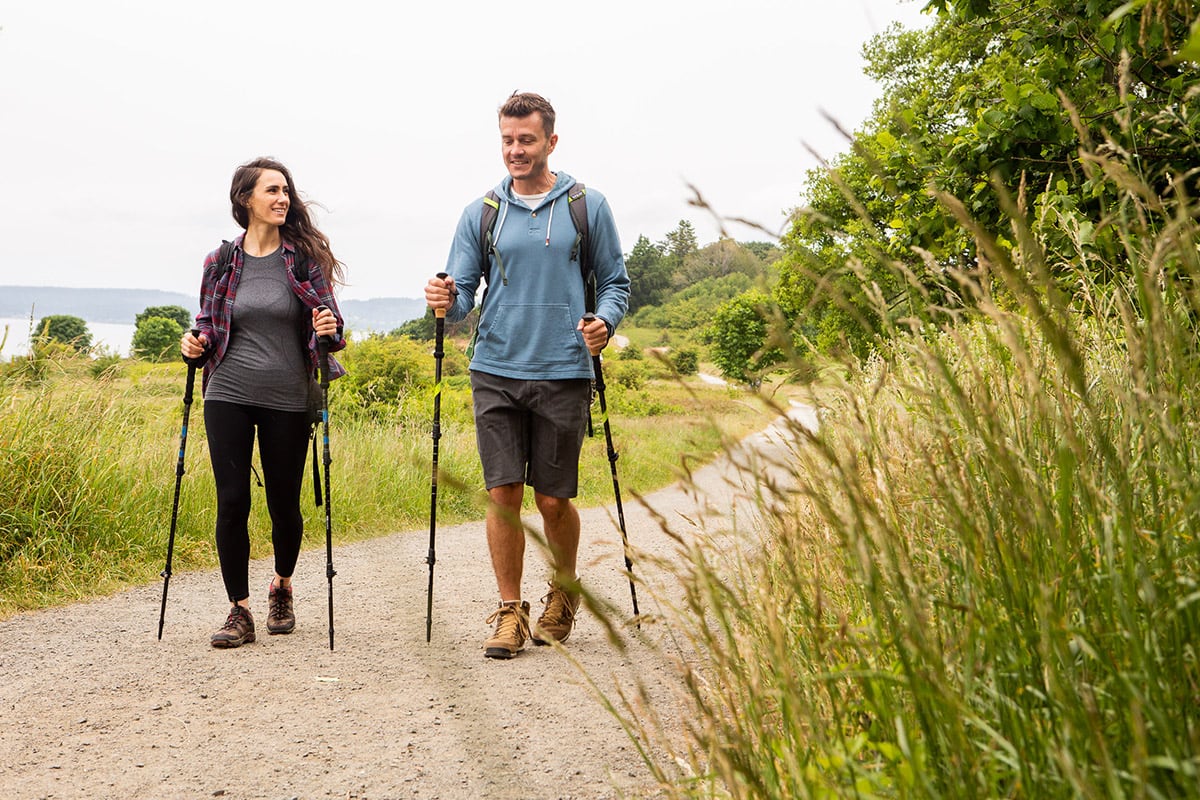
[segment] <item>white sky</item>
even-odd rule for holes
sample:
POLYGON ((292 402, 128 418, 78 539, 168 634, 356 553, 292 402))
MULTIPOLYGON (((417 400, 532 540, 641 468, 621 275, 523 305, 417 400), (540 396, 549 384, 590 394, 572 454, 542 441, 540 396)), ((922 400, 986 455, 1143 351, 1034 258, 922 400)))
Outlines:
MULTIPOLYGON (((427 278, 441 269, 461 209, 503 178, 495 111, 512 90, 538 91, 557 108, 559 144, 550 162, 608 196, 628 254, 640 234, 658 242, 684 218, 693 220, 701 245, 718 237, 712 218, 688 205, 690 182, 723 215, 745 217, 782 232, 786 212, 798 204, 806 171, 816 165, 805 144, 829 157, 845 147, 821 112, 853 129, 865 118, 878 91, 862 74, 861 45, 895 19, 910 27, 925 23, 920 0, 671 0, 511 3, 458 0, 421 4, 332 0, 171 2, 143 0, 0 0, 0 284, 161 289, 196 294, 203 255, 239 231, 229 214, 228 187, 235 166, 261 154, 286 163, 302 195, 318 204, 316 217, 348 271, 342 298, 418 297, 427 278)), ((728 232, 742 241, 768 238, 754 229, 732 224, 728 232)))

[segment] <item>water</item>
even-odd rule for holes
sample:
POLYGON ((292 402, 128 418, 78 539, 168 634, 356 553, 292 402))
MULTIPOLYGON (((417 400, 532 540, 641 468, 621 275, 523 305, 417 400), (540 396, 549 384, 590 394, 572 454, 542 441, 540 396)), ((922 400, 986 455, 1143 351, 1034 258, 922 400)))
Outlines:
MULTIPOLYGON (((102 348, 116 353, 122 356, 128 356, 132 338, 137 326, 130 324, 103 323, 87 322, 87 327, 92 335, 93 346, 97 351, 102 348)), ((0 353, 0 360, 8 361, 15 356, 24 356, 29 354, 30 350, 29 336, 30 322, 29 318, 0 318, 0 339, 7 327, 8 337, 0 353)))

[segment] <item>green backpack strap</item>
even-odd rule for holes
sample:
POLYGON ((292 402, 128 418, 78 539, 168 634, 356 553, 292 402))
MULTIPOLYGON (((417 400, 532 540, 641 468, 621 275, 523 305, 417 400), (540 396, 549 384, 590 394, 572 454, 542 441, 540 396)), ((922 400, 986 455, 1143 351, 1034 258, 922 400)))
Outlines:
POLYGON ((502 261, 495 247, 494 238, 494 230, 500 208, 500 197, 490 189, 483 198, 483 208, 481 217, 480 230, 481 255, 485 285, 484 290, 486 294, 486 282, 489 278, 491 262, 491 257, 495 258, 501 273, 502 282, 506 284, 507 280, 502 261))
MULTIPOLYGON (((576 181, 567 193, 568 209, 576 231, 576 238, 570 252, 570 260, 578 262, 585 291, 585 311, 594 312, 596 299, 595 277, 592 271, 585 184, 576 181)), ((502 283, 507 284, 507 278, 502 259, 495 247, 494 230, 500 209, 500 197, 490 189, 484 197, 480 225, 481 260, 483 266, 484 288, 480 303, 481 307, 487 295, 487 283, 490 277, 491 261, 493 257, 500 272, 502 283)))

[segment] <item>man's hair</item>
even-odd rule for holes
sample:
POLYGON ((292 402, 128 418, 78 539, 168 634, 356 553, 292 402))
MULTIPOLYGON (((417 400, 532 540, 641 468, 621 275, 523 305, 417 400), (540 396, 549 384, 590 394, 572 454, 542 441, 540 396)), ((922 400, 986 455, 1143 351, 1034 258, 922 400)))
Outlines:
POLYGON ((541 114, 544 130, 548 137, 553 134, 555 122, 555 110, 548 100, 538 94, 526 92, 514 92, 499 109, 498 117, 525 118, 536 112, 541 114))

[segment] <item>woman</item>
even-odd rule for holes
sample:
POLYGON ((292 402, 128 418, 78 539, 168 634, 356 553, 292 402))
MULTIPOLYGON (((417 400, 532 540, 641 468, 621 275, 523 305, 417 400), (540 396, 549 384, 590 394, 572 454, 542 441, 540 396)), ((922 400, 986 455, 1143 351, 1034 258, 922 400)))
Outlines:
MULTIPOLYGON (((280 635, 294 630, 292 577, 300 549, 303 530, 300 495, 310 434, 310 394, 316 391, 317 337, 331 337, 330 352, 343 349, 342 321, 332 288, 343 281, 342 264, 333 257, 327 237, 315 227, 286 167, 276 161, 262 157, 236 169, 230 192, 233 217, 245 231, 227 247, 211 252, 205 260, 196 335, 184 333, 180 352, 189 363, 203 363, 204 418, 217 495, 216 543, 223 580, 232 607, 223 626, 210 638, 213 647, 229 648, 256 640, 249 600, 248 566, 250 551, 248 520, 251 504, 251 460, 256 431, 272 535, 276 571, 268 589, 267 632, 280 635)), ((333 358, 328 361, 331 379, 345 373, 333 358)))

